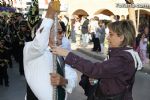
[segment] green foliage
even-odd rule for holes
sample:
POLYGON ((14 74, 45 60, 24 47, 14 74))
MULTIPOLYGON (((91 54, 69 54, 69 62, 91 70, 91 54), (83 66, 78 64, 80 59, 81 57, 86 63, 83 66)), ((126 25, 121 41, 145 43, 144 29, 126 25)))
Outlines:
POLYGON ((31 5, 27 16, 28 17, 28 21, 31 27, 34 27, 37 23, 39 20, 39 11, 38 4, 38 0, 32 0, 33 5, 31 5))

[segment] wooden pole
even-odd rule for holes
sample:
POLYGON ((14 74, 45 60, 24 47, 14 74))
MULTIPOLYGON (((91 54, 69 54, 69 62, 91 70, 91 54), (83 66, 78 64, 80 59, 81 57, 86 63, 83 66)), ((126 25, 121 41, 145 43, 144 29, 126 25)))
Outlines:
MULTIPOLYGON (((55 14, 54 25, 54 32, 55 32, 54 36, 54 40, 55 44, 54 44, 56 47, 57 43, 57 37, 58 29, 57 31, 58 27, 58 16, 57 18, 58 14, 58 13, 55 14)), ((56 73, 57 71, 57 56, 53 54, 53 73, 56 73)), ((55 86, 53 86, 53 100, 57 100, 57 87, 55 86)))

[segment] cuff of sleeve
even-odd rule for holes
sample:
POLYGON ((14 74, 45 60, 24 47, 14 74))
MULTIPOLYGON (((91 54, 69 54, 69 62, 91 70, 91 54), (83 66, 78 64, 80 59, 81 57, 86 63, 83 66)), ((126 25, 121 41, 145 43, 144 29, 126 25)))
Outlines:
POLYGON ((71 81, 68 80, 68 84, 65 85, 64 88, 68 93, 72 93, 72 88, 71 81))

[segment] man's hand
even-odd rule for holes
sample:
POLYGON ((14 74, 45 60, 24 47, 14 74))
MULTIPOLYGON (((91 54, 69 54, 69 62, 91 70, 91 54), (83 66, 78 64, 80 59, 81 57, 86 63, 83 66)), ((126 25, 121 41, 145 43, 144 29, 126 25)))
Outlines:
POLYGON ((51 84, 54 86, 60 86, 58 85, 65 86, 68 82, 69 81, 57 73, 52 73, 50 74, 51 76, 51 84))
POLYGON ((54 19, 55 15, 55 13, 60 11, 60 4, 59 0, 51 0, 51 2, 49 3, 47 12, 45 17, 48 18, 54 19))

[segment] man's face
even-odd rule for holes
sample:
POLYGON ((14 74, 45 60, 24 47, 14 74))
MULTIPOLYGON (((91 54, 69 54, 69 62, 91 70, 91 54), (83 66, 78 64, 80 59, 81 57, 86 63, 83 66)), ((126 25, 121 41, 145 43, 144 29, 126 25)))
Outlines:
MULTIPOLYGON (((58 23, 58 30, 57 37, 57 41, 56 45, 58 46, 62 44, 62 39, 64 35, 62 31, 61 25, 58 23)), ((49 43, 50 48, 51 47, 55 45, 54 36, 55 36, 54 25, 53 25, 50 32, 49 43)))
POLYGON ((20 28, 22 32, 25 32, 27 30, 26 26, 21 26, 20 28))

